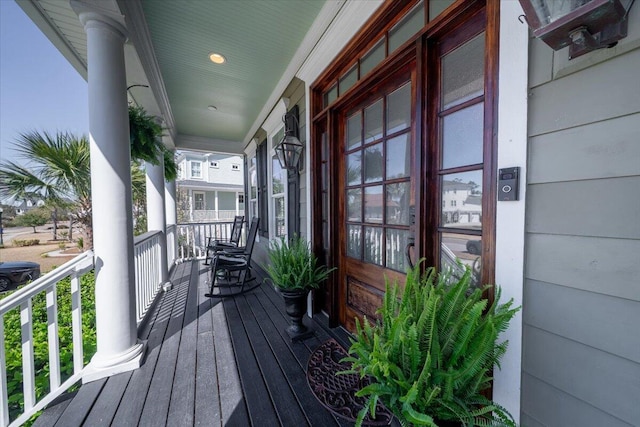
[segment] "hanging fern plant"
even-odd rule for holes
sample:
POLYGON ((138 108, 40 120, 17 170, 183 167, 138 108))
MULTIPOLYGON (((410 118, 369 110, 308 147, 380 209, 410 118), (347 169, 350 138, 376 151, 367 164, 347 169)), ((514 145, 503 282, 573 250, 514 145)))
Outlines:
POLYGON ((143 107, 130 105, 129 110, 131 156, 132 160, 146 161, 154 165, 158 165, 162 162, 164 166, 165 178, 168 182, 177 178, 177 166, 172 152, 167 149, 162 142, 162 136, 163 130, 160 124, 157 123, 154 117, 148 115, 143 107))
POLYGON ((356 319, 357 333, 345 361, 353 363, 351 373, 371 376, 372 382, 355 395, 369 398, 357 421, 360 426, 368 409, 373 415, 379 399, 399 418, 403 425, 420 425, 433 427, 454 422, 464 426, 515 426, 512 416, 502 407, 484 396, 482 392, 490 387, 492 370, 506 351, 507 341, 498 343, 498 335, 507 328, 509 322, 520 308, 512 308, 513 300, 499 305, 500 288, 496 289, 495 301, 491 304, 482 297, 484 289, 471 287, 471 274, 469 268, 459 280, 445 274, 438 274, 430 267, 422 277, 417 267, 408 273, 404 292, 400 301, 398 285, 388 285, 381 309, 381 323, 372 326, 366 318, 362 327, 356 319))

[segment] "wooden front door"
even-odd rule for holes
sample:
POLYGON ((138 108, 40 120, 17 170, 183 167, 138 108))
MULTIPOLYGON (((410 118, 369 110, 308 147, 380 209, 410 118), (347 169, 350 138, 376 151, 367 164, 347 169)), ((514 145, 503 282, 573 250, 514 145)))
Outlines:
POLYGON ((339 147, 338 169, 341 173, 338 178, 339 266, 338 302, 340 323, 354 331, 354 317, 376 318, 385 290, 385 280, 403 282, 407 266, 406 249, 415 237, 414 232, 416 175, 413 170, 416 137, 412 126, 415 97, 415 66, 409 63, 400 71, 386 78, 377 89, 345 107, 337 114, 338 122, 339 147))

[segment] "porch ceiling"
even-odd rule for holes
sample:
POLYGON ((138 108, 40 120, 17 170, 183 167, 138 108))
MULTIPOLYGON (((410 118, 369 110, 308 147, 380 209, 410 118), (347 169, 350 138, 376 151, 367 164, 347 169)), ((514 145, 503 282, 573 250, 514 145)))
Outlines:
MULTIPOLYGON (((283 76, 291 79, 297 68, 288 77, 288 66, 298 58, 299 65, 316 42, 307 40, 306 52, 298 51, 308 33, 320 36, 344 2, 320 0, 223 0, 201 1, 177 0, 168 1, 146 0, 100 0, 99 7, 123 14, 131 37, 125 47, 128 85, 149 85, 150 89, 134 87, 128 94, 153 115, 163 116, 173 140, 170 144, 180 148, 241 153, 245 144, 269 111, 264 106, 274 102, 274 93, 282 90, 283 76), (226 56, 227 63, 220 65, 214 64, 207 57, 212 51, 226 56), (317 17, 325 27, 311 27, 317 17), (325 5, 330 13, 319 14, 325 5), (210 111, 208 105, 214 105, 218 110, 210 111)), ((68 0, 16 0, 29 16, 86 80, 86 35, 68 0)), ((96 0, 81 0, 91 4, 96 0)))
POLYGON ((178 134, 242 142, 278 82, 324 3, 316 0, 282 1, 249 0, 237 1, 182 1, 162 2, 151 0, 143 0, 143 9, 174 117, 178 134), (226 57, 227 62, 221 65, 213 64, 208 57, 210 52, 220 53, 226 57), (208 111, 208 105, 216 105, 217 111, 208 111))

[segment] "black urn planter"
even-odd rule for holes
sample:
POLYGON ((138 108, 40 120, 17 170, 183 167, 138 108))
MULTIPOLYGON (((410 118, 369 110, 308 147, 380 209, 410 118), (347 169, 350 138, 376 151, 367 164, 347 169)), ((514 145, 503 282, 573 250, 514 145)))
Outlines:
POLYGON ((306 305, 308 290, 282 290, 281 288, 280 292, 283 296, 285 304, 285 310, 290 319, 290 325, 285 329, 292 341, 300 341, 308 338, 313 335, 313 331, 306 327, 303 323, 303 317, 306 311, 306 305))

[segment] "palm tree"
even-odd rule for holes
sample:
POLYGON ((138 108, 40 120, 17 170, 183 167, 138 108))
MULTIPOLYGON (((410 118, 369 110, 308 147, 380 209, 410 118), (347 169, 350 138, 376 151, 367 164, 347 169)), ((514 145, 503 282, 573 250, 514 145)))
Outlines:
POLYGON ((79 138, 69 133, 58 133, 54 135, 44 132, 31 131, 20 135, 14 146, 15 150, 30 163, 26 167, 10 161, 0 162, 0 194, 21 199, 33 194, 37 194, 53 205, 63 205, 69 200, 75 201, 72 210, 74 218, 82 227, 86 243, 92 248, 91 200, 89 143, 85 135, 79 138))

